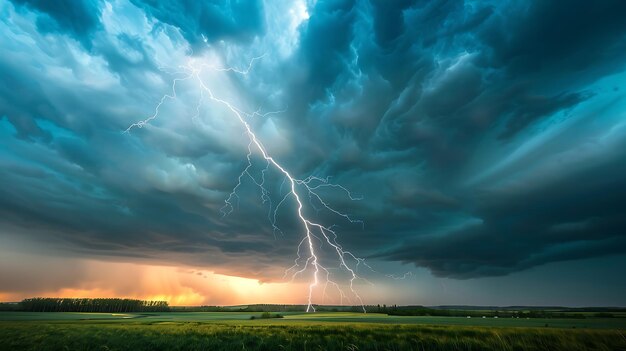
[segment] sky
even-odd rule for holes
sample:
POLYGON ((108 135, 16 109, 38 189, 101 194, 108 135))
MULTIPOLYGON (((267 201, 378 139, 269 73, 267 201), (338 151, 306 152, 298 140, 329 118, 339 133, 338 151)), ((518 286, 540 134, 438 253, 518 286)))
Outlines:
POLYGON ((626 126, 626 3, 618 0, 551 2, 547 1, 219 0, 79 0, 0 0, 0 301, 17 301, 29 297, 125 297, 166 300, 175 305, 275 303, 361 304, 626 306, 626 126), (308 234, 300 217, 324 227, 308 234))

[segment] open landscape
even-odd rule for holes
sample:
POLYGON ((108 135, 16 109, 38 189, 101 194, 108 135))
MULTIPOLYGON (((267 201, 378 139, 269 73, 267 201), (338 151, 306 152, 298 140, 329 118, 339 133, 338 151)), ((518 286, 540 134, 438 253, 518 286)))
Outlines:
MULTIPOLYGON (((173 307, 171 312, 98 313, 88 312, 38 312, 6 311, 0 312, 0 349, 5 350, 353 350, 591 350, 626 350, 626 312, 622 309, 583 312, 564 309, 540 310, 544 317, 517 317, 519 313, 530 312, 508 309, 445 310, 426 308, 419 310, 428 313, 434 311, 478 316, 402 316, 371 312, 319 312, 311 313, 292 311, 304 306, 258 305, 223 307, 173 307), (196 309, 222 309, 222 312, 192 312, 196 309), (502 314, 512 314, 508 318, 502 314)), ((318 310, 331 309, 351 309, 345 306, 317 306, 318 310)), ((415 307, 404 310, 416 311, 415 307)))
POLYGON ((155 315, 123 315, 46 313, 48 315, 24 316, 0 315, 0 349, 5 350, 372 350, 605 350, 626 350, 625 323, 609 323, 593 320, 586 323, 573 323, 561 320, 544 320, 525 323, 511 323, 496 321, 472 323, 456 317, 423 318, 391 317, 381 315, 369 316, 341 313, 302 315, 291 315, 279 320, 249 320, 250 314, 238 314, 202 312, 198 313, 155 315), (553 327, 537 326, 542 323, 553 327))
POLYGON ((589 320, 582 323, 565 320, 540 320, 523 322, 495 321, 471 321, 458 317, 391 317, 384 315, 367 315, 348 313, 293 314, 281 319, 249 319, 251 314, 218 313, 214 312, 129 315, 54 313, 27 315, 5 312, 0 315, 0 349, 5 350, 399 350, 607 350, 626 350, 626 324, 623 319, 617 321, 589 320))
POLYGON ((0 0, 0 351, 227 351, 626 351, 626 0, 0 0))

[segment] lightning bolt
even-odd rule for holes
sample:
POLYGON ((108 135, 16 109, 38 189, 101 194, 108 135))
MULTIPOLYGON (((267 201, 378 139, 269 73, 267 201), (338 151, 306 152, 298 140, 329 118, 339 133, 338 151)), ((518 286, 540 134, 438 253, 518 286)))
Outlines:
POLYGON ((370 269, 363 259, 344 249, 338 242, 338 236, 334 225, 327 226, 317 222, 306 215, 304 198, 308 198, 310 206, 317 211, 324 209, 352 223, 364 224, 363 222, 333 208, 317 191, 327 188, 337 190, 352 200, 361 200, 362 197, 353 195, 349 190, 338 184, 333 183, 327 178, 312 176, 302 179, 296 178, 282 164, 269 154, 265 146, 255 133, 247 119, 262 117, 284 112, 285 110, 260 113, 261 109, 251 113, 247 113, 232 103, 217 96, 200 75, 206 69, 218 72, 248 75, 254 63, 267 55, 263 55, 251 59, 246 69, 238 69, 231 67, 218 67, 206 64, 196 64, 195 59, 190 59, 186 65, 179 66, 182 77, 173 79, 170 92, 162 96, 151 115, 144 119, 130 125, 123 133, 129 133, 135 128, 142 128, 158 117, 162 106, 169 100, 177 99, 177 84, 184 81, 195 81, 200 91, 193 120, 198 119, 202 102, 207 100, 227 108, 239 123, 248 139, 247 164, 237 179, 237 183, 227 198, 221 210, 223 217, 233 212, 239 201, 237 192, 246 178, 250 178, 261 190, 261 201, 269 204, 268 218, 275 234, 282 232, 277 224, 277 213, 290 197, 295 201, 295 212, 304 234, 297 248, 296 257, 292 266, 285 271, 285 277, 290 274, 292 282, 297 276, 304 274, 308 269, 312 270, 311 280, 308 287, 306 312, 315 312, 313 297, 315 290, 323 284, 322 298, 327 297, 327 289, 330 285, 338 291, 342 305, 344 298, 351 303, 356 302, 366 311, 362 300, 355 287, 357 280, 369 281, 359 276, 358 271, 360 264, 370 269), (349 276, 348 286, 350 291, 345 293, 340 284, 332 279, 331 269, 322 264, 316 243, 328 245, 336 257, 340 269, 349 276), (267 172, 271 169, 282 175, 281 191, 286 184, 288 190, 277 205, 273 206, 269 192, 265 186, 267 172), (261 172, 260 180, 256 179, 251 172, 253 168, 252 160, 255 150, 262 157, 266 166, 261 172))

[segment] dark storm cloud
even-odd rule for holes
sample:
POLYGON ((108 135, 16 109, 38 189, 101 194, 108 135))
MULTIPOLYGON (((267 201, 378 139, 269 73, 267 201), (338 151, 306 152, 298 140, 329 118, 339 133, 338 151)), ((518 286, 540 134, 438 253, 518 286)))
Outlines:
MULTIPOLYGON (((556 210, 575 197, 588 198, 622 185, 599 185, 596 190, 575 175, 585 161, 600 175, 619 180, 623 175, 616 165, 623 154, 614 155, 601 169, 589 159, 569 165, 557 182, 571 186, 554 187, 548 196, 506 195, 488 192, 488 183, 467 185, 472 172, 483 172, 476 164, 489 168, 506 159, 506 153, 495 159, 489 157, 482 144, 511 151, 523 146, 551 125, 570 118, 572 109, 593 98, 608 98, 587 87, 598 79, 623 70, 625 26, 618 18, 623 6, 620 2, 603 2, 600 7, 582 2, 573 7, 537 2, 523 5, 441 1, 396 4, 372 2, 371 17, 360 12, 345 32, 354 36, 350 44, 335 47, 351 49, 335 50, 318 66, 309 54, 301 60, 309 64, 310 74, 304 82, 294 82, 294 100, 320 83, 325 94, 312 94, 314 108, 307 115, 307 124, 297 123, 316 135, 315 140, 326 140, 319 154, 308 154, 311 164, 335 175, 368 197, 369 203, 354 205, 367 221, 365 232, 349 231, 350 241, 365 251, 397 241, 406 242, 402 249, 383 250, 383 257, 428 267, 438 275, 465 278, 486 275, 501 275, 549 262, 625 252, 623 245, 624 225, 608 214, 624 208, 617 202, 605 206, 579 203, 579 212, 566 219, 556 210), (555 242, 545 234, 553 227, 592 214, 598 217, 598 226, 592 224, 577 236, 561 235, 555 242), (344 69, 328 78, 324 73, 338 66, 344 69), (509 203, 526 202, 522 208, 506 208, 509 203), (533 209, 549 206, 541 218, 533 209), (500 206, 489 205, 497 196, 502 197, 500 206), (610 238, 595 240, 607 231, 611 231, 610 238), (474 223, 460 229, 464 219, 474 223), (368 184, 386 184, 373 190, 368 184), (357 175, 358 170, 369 172, 369 176, 357 175), (336 129, 328 129, 327 122, 333 122, 336 129)), ((601 137, 570 132, 555 137, 572 149, 578 148, 578 141, 601 137)), ((536 154, 539 159, 521 161, 519 167, 533 168, 549 156, 536 154)), ((518 169, 500 173, 498 181, 517 178, 518 169)), ((302 50, 325 52, 327 43, 323 42, 302 50)), ((317 19, 314 13, 304 34, 311 35, 317 19)), ((613 119, 617 110, 610 110, 604 118, 613 119)), ((542 149, 548 154, 554 152, 549 145, 542 149)), ((543 187, 536 195, 549 193, 543 187)), ((606 146, 607 153, 616 146, 606 146)))
POLYGON ((549 116, 557 112, 577 105, 589 97, 582 93, 562 93, 558 95, 549 97, 543 96, 519 96, 517 106, 510 108, 511 114, 502 132, 499 137, 505 140, 514 136, 533 122, 543 117, 549 116))
POLYGON ((382 47, 386 46, 404 32, 405 28, 405 24, 403 16, 403 11, 417 1, 412 0, 408 0, 392 2, 377 0, 371 2, 373 8, 373 16, 374 28, 377 41, 382 47))
MULTIPOLYGON (((92 2, 54 3, 15 1, 3 8, 2 47, 0 97, 1 168, 0 217, 5 225, 27 228, 35 240, 49 240, 75 254, 180 261, 271 279, 270 268, 289 266, 300 238, 288 205, 278 216, 285 235, 275 234, 268 222, 268 209, 250 179, 245 176, 238 205, 232 215, 222 218, 219 211, 245 165, 246 142, 219 109, 209 103, 199 106, 201 124, 193 121, 199 97, 181 82, 179 99, 163 105, 162 115, 147 127, 122 134, 127 125, 151 114, 186 57, 170 55, 203 45, 203 36, 218 54, 244 66, 249 58, 268 53, 248 75, 218 82, 219 94, 226 96, 231 86, 254 105, 288 107, 286 112, 252 121, 269 150, 297 176, 327 176, 365 198, 353 203, 341 193, 322 192, 329 203, 364 221, 365 225, 345 223, 336 214, 310 210, 310 215, 339 225, 341 244, 360 255, 424 266, 439 276, 463 278, 506 274, 551 262, 626 253, 624 207, 626 134, 620 114, 625 107, 620 85, 626 60, 626 22, 620 20, 625 5, 619 1, 559 3, 555 2, 389 1, 319 1, 309 4, 309 18, 289 33, 295 10, 264 13, 275 8, 259 1, 140 1, 92 2), (36 24, 33 32, 22 16, 34 16, 55 22, 55 28, 36 24), (82 52, 63 39, 70 34, 89 49, 82 52), (285 53, 273 46, 289 35, 294 37, 285 53), (274 20, 282 24, 278 30, 267 30, 274 20), (18 39, 30 36, 37 46, 18 39), (159 60, 164 55, 173 62, 159 60)), ((269 172, 268 183, 275 203, 279 202, 280 179, 269 172)), ((263 164, 251 173, 259 181, 263 164)))
POLYGON ((305 106, 309 103, 324 98, 334 83, 345 75, 348 68, 346 57, 349 53, 349 47, 354 37, 354 22, 356 15, 355 2, 350 0, 342 0, 340 1, 319 1, 316 5, 314 14, 310 19, 303 30, 302 39, 299 55, 304 68, 307 72, 306 76, 302 77, 295 83, 301 85, 292 99, 299 99, 297 107, 305 106))
POLYGON ((619 57, 625 45, 623 33, 626 28, 622 15, 626 8, 626 3, 612 0, 604 0, 592 3, 580 0, 570 2, 567 6, 553 2, 533 2, 522 4, 512 3, 504 6, 491 23, 479 34, 493 51, 493 59, 502 65, 510 66, 515 73, 519 74, 540 72, 550 76, 549 70, 555 69, 557 74, 562 74, 564 70, 585 70, 580 74, 594 73, 608 69, 615 69, 614 65, 619 63, 619 57), (598 61, 603 61, 600 66, 598 61))
POLYGON ((195 46, 202 43, 204 38, 211 42, 222 40, 234 41, 249 40, 263 32, 263 5, 261 1, 255 0, 238 0, 234 1, 226 0, 198 1, 190 0, 176 1, 178 0, 156 1, 132 0, 133 4, 145 10, 147 14, 162 22, 179 28, 187 40, 195 46))
POLYGON ((19 7, 25 7, 36 11, 37 17, 37 28, 43 33, 66 33, 75 38, 87 47, 91 47, 91 37, 96 30, 100 27, 99 17, 101 12, 101 0, 76 1, 68 0, 51 1, 41 0, 9 0, 19 7))
MULTIPOLYGON (((626 195, 626 168, 623 162, 623 153, 612 153, 599 162, 590 160, 589 168, 576 171, 566 175, 557 170, 553 174, 526 184, 493 189, 478 195, 477 208, 470 210, 470 214, 481 220, 441 235, 425 235, 383 256, 391 259, 412 262, 429 268, 437 275, 464 278, 486 275, 501 275, 554 261, 568 260, 623 253, 626 249, 626 238, 624 231, 626 220, 623 215, 623 200, 626 195)), ((615 147, 626 147, 623 142, 615 147)))

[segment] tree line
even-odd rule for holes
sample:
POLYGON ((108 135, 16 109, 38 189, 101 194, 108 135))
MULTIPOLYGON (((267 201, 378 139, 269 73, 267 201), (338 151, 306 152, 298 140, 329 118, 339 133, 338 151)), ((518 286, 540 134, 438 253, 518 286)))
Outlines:
MULTIPOLYGON (((482 317, 497 318, 559 318, 582 319, 586 318, 584 314, 559 311, 533 310, 466 310, 444 309, 437 309, 419 306, 400 306, 394 305, 390 306, 384 305, 382 305, 368 307, 368 312, 384 313, 389 315, 402 316, 431 316, 454 317, 474 317, 478 318, 482 317)), ((608 317, 608 313, 605 317, 608 317)))
POLYGON ((16 310, 31 312, 108 312, 115 313, 138 312, 164 312, 169 311, 169 304, 165 301, 151 301, 132 299, 110 298, 31 298, 23 300, 17 304, 16 310))

